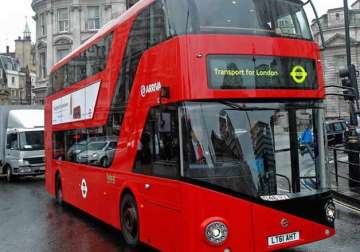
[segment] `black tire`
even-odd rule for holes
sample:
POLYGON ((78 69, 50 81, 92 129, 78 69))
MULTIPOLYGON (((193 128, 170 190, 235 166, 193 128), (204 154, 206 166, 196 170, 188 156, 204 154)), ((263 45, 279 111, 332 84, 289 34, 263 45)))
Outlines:
POLYGON ((13 177, 11 168, 10 166, 6 166, 5 171, 6 169, 6 178, 8 183, 11 183, 12 182, 14 177, 13 177))
POLYGON ((62 188, 61 179, 60 175, 58 175, 56 176, 55 187, 55 200, 58 205, 64 205, 63 194, 62 188))
POLYGON ((100 161, 100 165, 103 167, 107 167, 108 165, 108 161, 107 157, 103 157, 100 161))
POLYGON ((121 208, 121 231, 124 239, 127 244, 132 247, 135 247, 139 245, 139 219, 137 206, 136 202, 134 198, 131 194, 127 193, 123 197, 120 208, 121 208))

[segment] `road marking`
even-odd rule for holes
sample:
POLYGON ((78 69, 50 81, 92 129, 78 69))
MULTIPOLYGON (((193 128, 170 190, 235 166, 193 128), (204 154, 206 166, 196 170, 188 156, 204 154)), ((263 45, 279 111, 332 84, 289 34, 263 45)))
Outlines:
POLYGON ((334 202, 339 205, 349 210, 356 212, 356 213, 360 214, 360 209, 358 208, 345 203, 334 199, 334 202))

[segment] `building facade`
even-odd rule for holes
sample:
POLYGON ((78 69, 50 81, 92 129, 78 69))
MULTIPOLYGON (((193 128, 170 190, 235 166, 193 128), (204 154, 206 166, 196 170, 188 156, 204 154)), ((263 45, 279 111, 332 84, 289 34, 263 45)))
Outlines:
POLYGON ((3 92, 8 92, 8 100, 7 104, 22 104, 25 99, 26 94, 25 93, 25 73, 20 71, 20 64, 18 60, 9 56, 0 55, 0 82, 2 85, 3 92))
MULTIPOLYGON (((347 64, 346 51, 344 21, 344 8, 336 8, 334 9, 330 9, 322 16, 319 19, 323 32, 325 44, 325 49, 321 51, 322 57, 322 62, 324 70, 325 80, 326 85, 341 85, 341 80, 338 74, 340 69, 345 69, 347 64)), ((351 42, 352 62, 360 70, 360 0, 358 0, 352 4, 350 11, 350 32, 351 42)), ((327 96, 326 105, 326 116, 330 118, 349 117, 349 107, 348 102, 344 101, 343 97, 331 95, 332 96, 327 96)), ((311 24, 315 39, 321 45, 321 40, 318 27, 315 21, 311 24)), ((337 93, 342 94, 342 90, 335 88, 327 88, 326 93, 337 93)))
POLYGON ((15 52, 10 52, 8 45, 6 48, 6 52, 0 54, 0 92, 1 100, 0 104, 32 104, 32 83, 35 83, 36 77, 35 70, 36 72, 35 61, 35 46, 31 42, 31 34, 27 21, 25 27, 23 34, 23 37, 19 37, 15 41, 15 52))
POLYGON ((78 47, 84 42, 97 32, 97 30, 112 19, 122 14, 125 10, 137 1, 132 0, 32 0, 32 8, 36 14, 34 18, 36 22, 36 47, 37 77, 33 91, 35 94, 35 101, 40 104, 43 103, 47 91, 49 70, 54 64, 74 49, 78 47))

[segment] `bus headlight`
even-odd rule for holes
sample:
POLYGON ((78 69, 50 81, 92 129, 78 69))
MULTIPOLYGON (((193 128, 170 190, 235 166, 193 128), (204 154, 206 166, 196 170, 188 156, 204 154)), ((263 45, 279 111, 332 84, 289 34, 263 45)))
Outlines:
POLYGON ((212 244, 213 245, 219 245, 225 242, 228 236, 228 229, 225 223, 224 223, 220 221, 215 221, 208 224, 205 229, 205 236, 208 242, 212 244))
POLYGON ((336 213, 336 209, 335 204, 331 201, 330 201, 326 203, 325 208, 325 212, 326 218, 328 222, 333 223, 335 221, 336 213))

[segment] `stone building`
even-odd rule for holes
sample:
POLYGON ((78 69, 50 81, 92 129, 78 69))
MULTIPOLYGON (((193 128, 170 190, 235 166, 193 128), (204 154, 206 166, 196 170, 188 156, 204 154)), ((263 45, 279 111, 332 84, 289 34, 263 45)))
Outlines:
MULTIPOLYGON (((325 80, 325 85, 341 85, 341 80, 338 75, 339 70, 345 68, 347 64, 346 57, 345 37, 344 20, 344 12, 343 8, 336 8, 334 9, 330 9, 322 16, 319 19, 324 34, 325 46, 326 47, 322 52, 322 62, 324 70, 325 80)), ((358 0, 351 5, 350 14, 350 33, 352 44, 351 51, 352 49, 352 62, 360 70, 360 0, 358 0)), ((326 104, 326 114, 328 118, 349 117, 349 107, 347 102, 342 97, 336 96, 328 96, 326 104)), ((317 24, 313 21, 311 26, 314 34, 315 40, 321 45, 321 41, 317 24)), ((328 88, 326 93, 342 93, 341 90, 334 88, 328 88)))
POLYGON ((34 18, 36 22, 36 50, 37 74, 37 78, 34 89, 36 103, 43 103, 47 90, 49 70, 54 64, 97 32, 97 30, 112 19, 120 15, 128 8, 137 1, 132 0, 32 0, 32 8, 36 14, 34 18))
POLYGON ((0 81, 2 85, 2 95, 5 95, 5 93, 8 93, 8 104, 21 104, 23 99, 25 100, 24 86, 25 80, 25 73, 20 71, 20 65, 18 60, 9 56, 0 55, 0 81))
POLYGON ((31 42, 31 34, 28 23, 26 21, 25 28, 23 33, 23 37, 17 37, 19 38, 15 40, 15 56, 19 61, 21 68, 25 68, 23 69, 29 68, 30 73, 36 73, 35 48, 35 47, 31 42))
POLYGON ((35 81, 36 77, 35 70, 36 72, 35 61, 35 48, 31 42, 31 34, 27 21, 25 27, 23 34, 23 37, 19 37, 15 41, 15 52, 10 52, 8 45, 5 53, 0 53, 0 80, 3 90, 2 94, 3 98, 8 93, 8 104, 31 104, 32 90, 31 86, 35 81))

